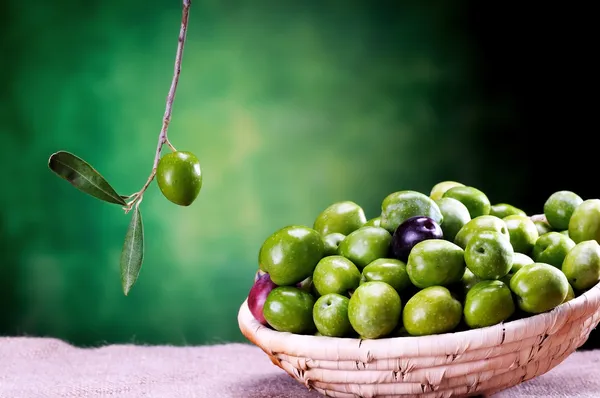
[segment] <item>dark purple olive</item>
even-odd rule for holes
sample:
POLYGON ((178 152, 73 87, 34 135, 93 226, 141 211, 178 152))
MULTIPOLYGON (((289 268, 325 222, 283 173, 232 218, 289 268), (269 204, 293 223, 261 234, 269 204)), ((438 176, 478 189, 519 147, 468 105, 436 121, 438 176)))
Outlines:
POLYGON ((254 282, 258 281, 260 277, 266 274, 266 272, 259 269, 256 273, 255 276, 254 282))
POLYGON ((443 232, 439 224, 429 217, 421 216, 416 216, 408 219, 399 225, 392 236, 391 249, 393 257, 405 262, 407 261, 411 249, 419 242, 429 239, 443 239, 443 232))
POLYGON ((263 311, 264 304, 270 292, 278 286, 272 282, 269 273, 265 273, 260 276, 253 285, 249 293, 247 301, 248 301, 248 306, 251 313, 258 322, 264 325, 268 325, 266 319, 264 318, 263 311))
POLYGON ((296 284, 295 286, 305 291, 310 292, 313 284, 313 280, 312 276, 310 276, 308 277, 302 281, 297 283, 296 284))

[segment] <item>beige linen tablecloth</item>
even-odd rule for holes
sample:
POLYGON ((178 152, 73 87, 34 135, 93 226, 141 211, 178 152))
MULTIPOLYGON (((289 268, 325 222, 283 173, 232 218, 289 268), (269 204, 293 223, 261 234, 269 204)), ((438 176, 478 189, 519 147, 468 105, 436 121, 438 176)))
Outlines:
MULTIPOLYGON (((227 344, 207 346, 180 347, 168 346, 112 345, 95 348, 77 348, 57 339, 24 337, 20 338, 0 338, 0 398, 77 397, 111 397, 136 398, 140 397, 187 398, 323 398, 319 394, 310 391, 273 365, 262 351, 249 344, 227 344)), ((560 397, 589 397, 600 398, 600 350, 576 352, 556 368, 542 376, 496 395, 497 398, 560 397)))

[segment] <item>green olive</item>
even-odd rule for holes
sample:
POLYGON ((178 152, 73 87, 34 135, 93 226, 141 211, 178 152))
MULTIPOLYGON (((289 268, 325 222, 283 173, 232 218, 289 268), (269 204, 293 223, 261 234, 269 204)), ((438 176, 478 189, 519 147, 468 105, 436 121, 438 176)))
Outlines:
POLYGON ((198 195, 202 186, 202 175, 199 161, 195 155, 189 152, 177 151, 163 155, 157 166, 156 175, 158 186, 165 197, 170 201, 178 205, 185 206, 189 206, 194 202, 198 195))
POLYGON ((491 326, 507 320, 515 312, 515 306, 510 288, 503 282, 496 280, 484 280, 473 286, 467 293, 464 308, 464 315, 467 325, 472 328, 491 326))
POLYGON ((439 286, 432 286, 421 290, 409 299, 405 306, 402 319, 404 327, 409 334, 415 336, 419 336, 446 333, 455 329, 459 324, 461 320, 463 311, 461 303, 455 299, 447 288, 439 286))

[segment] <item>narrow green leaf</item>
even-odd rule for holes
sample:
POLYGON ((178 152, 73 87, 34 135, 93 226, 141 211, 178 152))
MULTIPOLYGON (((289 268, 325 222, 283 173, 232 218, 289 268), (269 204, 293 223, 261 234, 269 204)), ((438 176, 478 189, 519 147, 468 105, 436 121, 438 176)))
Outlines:
POLYGON ((120 259, 121 279, 124 294, 127 295, 137 279, 142 265, 144 253, 144 234, 141 213, 138 206, 134 206, 133 215, 127 231, 120 259))
POLYGON ((82 159, 68 152, 60 151, 51 155, 49 159, 49 168, 60 177, 66 180, 78 189, 85 193, 107 202, 122 205, 126 205, 125 201, 110 185, 92 166, 82 159))

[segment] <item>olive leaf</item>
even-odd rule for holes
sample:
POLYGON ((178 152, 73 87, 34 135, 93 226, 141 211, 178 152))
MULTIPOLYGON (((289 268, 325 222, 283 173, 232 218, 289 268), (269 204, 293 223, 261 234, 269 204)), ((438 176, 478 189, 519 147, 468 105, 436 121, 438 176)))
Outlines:
POLYGON ((95 170, 92 166, 82 159, 68 152, 60 151, 51 155, 49 159, 49 168, 60 177, 66 180, 78 189, 83 192, 104 201, 115 204, 126 205, 125 201, 110 185, 99 172, 95 170))
POLYGON ((120 260, 121 280, 124 293, 127 296, 130 290, 135 283, 137 279, 142 265, 144 253, 144 234, 141 213, 138 206, 135 206, 125 239, 120 260))

